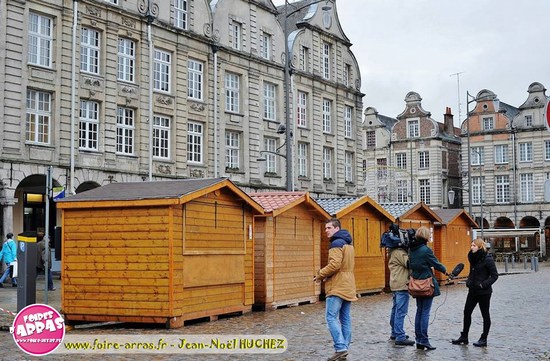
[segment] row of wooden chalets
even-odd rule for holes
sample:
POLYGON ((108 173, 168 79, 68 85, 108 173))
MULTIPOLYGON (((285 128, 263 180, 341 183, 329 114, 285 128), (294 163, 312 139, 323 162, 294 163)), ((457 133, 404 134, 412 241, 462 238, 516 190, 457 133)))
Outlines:
POLYGON ((57 203, 62 212, 62 310, 67 322, 103 322, 108 321, 158 323, 171 327, 180 327, 187 320, 260 310, 318 301, 323 287, 311 281, 313 276, 327 262, 328 240, 324 232, 324 222, 331 217, 337 217, 353 237, 356 257, 355 270, 358 294, 379 292, 386 288, 388 281, 385 250, 380 248, 380 236, 393 222, 404 228, 426 226, 433 230, 433 248, 436 255, 448 268, 465 261, 470 241, 470 230, 476 223, 462 210, 432 210, 424 204, 380 205, 369 197, 314 199, 306 192, 267 192, 247 194, 229 180, 221 178, 137 183, 114 183, 66 198, 57 203))

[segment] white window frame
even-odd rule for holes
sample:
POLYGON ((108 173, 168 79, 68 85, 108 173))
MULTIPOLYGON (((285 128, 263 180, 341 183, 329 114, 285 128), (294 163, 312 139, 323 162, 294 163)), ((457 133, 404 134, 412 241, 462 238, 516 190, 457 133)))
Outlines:
POLYGON ((534 191, 534 178, 533 173, 521 173, 520 176, 520 185, 521 201, 524 203, 529 203, 534 202, 535 198, 534 191))
POLYGON ((43 16, 33 12, 30 12, 29 17, 28 44, 28 63, 31 64, 51 68, 52 62, 53 25, 53 19, 49 17, 43 16))
POLYGON ((36 90, 27 89, 26 108, 26 141, 37 144, 50 144, 50 133, 52 114, 52 97, 50 93, 36 90))
POLYGON ((430 179, 426 178, 428 179, 419 179, 419 190, 420 200, 426 204, 426 205, 430 205, 431 201, 431 196, 430 192, 431 188, 430 183, 430 179))
POLYGON ((350 139, 353 137, 353 108, 350 106, 346 105, 344 108, 344 137, 350 139))
POLYGON ((263 118, 266 120, 270 120, 275 121, 276 117, 276 85, 268 82, 264 82, 263 85, 263 118))
POLYGON ((188 163, 197 164, 203 164, 204 136, 204 124, 200 122, 188 121, 187 128, 188 132, 187 141, 187 159, 188 163))
POLYGON ((121 81, 133 83, 135 82, 136 51, 136 43, 130 39, 124 38, 118 38, 118 62, 117 79, 121 81))
POLYGON ((309 161, 308 156, 308 150, 309 146, 308 143, 302 142, 298 142, 297 147, 297 151, 298 173, 298 177, 304 177, 304 178, 308 177, 308 165, 309 161))
POLYGON ((153 90, 166 93, 170 93, 171 89, 171 62, 172 56, 170 52, 159 49, 154 49, 153 54, 154 63, 153 72, 153 90))
POLYGON ((226 95, 225 110, 226 112, 239 113, 240 109, 240 77, 237 73, 226 72, 225 77, 225 87, 226 95))
POLYGON ((268 173, 277 174, 277 155, 275 154, 277 149, 277 140, 274 138, 270 138, 266 137, 264 140, 264 148, 267 152, 265 153, 266 161, 266 172, 268 173))
POLYGON ((495 175, 495 202, 499 204, 510 203, 510 180, 508 175, 495 175))
POLYGON ((328 99, 324 98, 322 101, 322 113, 323 129, 323 133, 332 133, 332 123, 331 119, 332 109, 332 101, 328 99))
POLYGON ((300 70, 305 71, 305 72, 309 71, 309 48, 305 46, 300 46, 300 70))
POLYGON ((118 106, 117 109, 117 117, 116 140, 116 153, 126 155, 134 155, 134 145, 135 123, 135 113, 134 109, 118 106))
POLYGON ((307 126, 307 101, 308 95, 306 92, 298 91, 297 94, 297 100, 296 98, 297 107, 296 126, 302 128, 306 128, 307 126))
POLYGON ((546 140, 544 143, 545 149, 545 160, 548 161, 550 160, 550 140, 546 140))
POLYGON ((403 203, 408 202, 408 195, 409 189, 407 180, 397 180, 396 182, 397 196, 397 202, 399 203, 403 203))
POLYGON ((400 169, 407 169, 407 154, 403 152, 401 153, 396 153, 396 167, 400 169))
POLYGON ((494 118, 492 117, 483 117, 482 120, 482 129, 485 131, 493 130, 494 128, 494 118))
POLYGON ((226 169, 232 169, 236 170, 240 169, 240 133, 233 131, 226 131, 225 139, 226 151, 225 150, 226 156, 226 169))
POLYGON ((98 102, 81 99, 80 104, 79 129, 79 150, 98 151, 99 149, 99 112, 100 106, 98 102))
POLYGON ((97 30, 85 27, 82 27, 81 31, 80 54, 80 70, 87 73, 94 74, 99 74, 100 70, 100 34, 97 30))
POLYGON ((350 80, 351 66, 348 64, 344 64, 343 71, 343 84, 346 86, 350 86, 350 80))
POLYGON ((333 152, 333 148, 323 147, 323 179, 326 180, 332 180, 332 172, 333 152))
POLYGON ((271 59, 271 55, 272 39, 271 35, 264 31, 261 31, 260 36, 260 56, 265 59, 267 60, 271 59))
POLYGON ((528 127, 532 127, 533 125, 533 116, 530 114, 526 115, 524 115, 525 122, 525 126, 528 127))
POLYGON ((354 181, 354 154, 353 152, 345 151, 344 166, 344 170, 345 182, 348 183, 353 183, 354 181))
POLYGON ((485 201, 485 177, 476 176, 472 176, 471 178, 472 184, 472 204, 476 204, 477 205, 481 204, 481 200, 485 201))
POLYGON ((204 63, 200 61, 192 59, 188 59, 188 97, 195 100, 202 101, 203 99, 203 75, 204 63))
POLYGON ((509 162, 508 157, 508 145, 506 144, 503 144, 499 145, 495 145, 494 149, 495 155, 495 164, 506 164, 509 162))
POLYGON ((331 79, 331 44, 327 42, 323 42, 322 47, 322 75, 324 79, 329 80, 331 79))
POLYGON ((231 20, 229 26, 229 32, 230 42, 233 49, 237 50, 241 50, 242 46, 242 23, 239 22, 235 20, 231 20))
POLYGON ((166 116, 154 115, 153 120, 153 158, 166 160, 170 159, 171 137, 171 118, 166 116))
POLYGON ((174 0, 174 26, 181 29, 186 30, 187 30, 188 24, 188 4, 187 0, 174 0))
POLYGON ((118 5, 118 0, 105 0, 103 1, 108 2, 115 5, 118 5))
POLYGON ((533 151, 532 142, 523 142, 519 143, 519 161, 522 162, 532 162, 533 160, 533 151))
POLYGON ((419 169, 429 169, 430 165, 430 160, 429 151, 420 151, 418 152, 419 162, 419 169))
POLYGON ((471 165, 475 165, 477 166, 484 165, 484 160, 485 156, 484 151, 484 147, 471 147, 471 165))
POLYGON ((419 131, 419 119, 410 119, 408 120, 407 121, 407 138, 416 138, 420 136, 419 131))

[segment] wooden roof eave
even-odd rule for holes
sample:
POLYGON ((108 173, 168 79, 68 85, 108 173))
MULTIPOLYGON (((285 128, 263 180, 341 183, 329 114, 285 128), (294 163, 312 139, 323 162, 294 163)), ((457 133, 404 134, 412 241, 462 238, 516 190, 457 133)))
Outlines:
POLYGON ((395 217, 388 212, 370 197, 365 195, 356 201, 348 205, 337 212, 333 215, 337 218, 341 218, 357 208, 367 203, 377 210, 381 214, 389 220, 389 221, 394 222, 396 221, 395 217))
POLYGON ((321 215, 327 219, 328 219, 332 216, 327 212, 316 202, 312 199, 309 193, 305 193, 304 195, 282 207, 274 210, 270 214, 275 217, 289 210, 302 203, 305 203, 313 208, 321 215))
POLYGON ((154 199, 124 200, 100 200, 65 202, 56 202, 56 208, 61 209, 74 209, 97 208, 131 207, 144 206, 167 206, 179 204, 179 198, 156 198, 154 199))
POLYGON ((408 216, 412 214, 421 208, 426 211, 426 212, 432 216, 433 220, 438 222, 443 223, 442 219, 432 210, 424 203, 420 202, 399 217, 397 218, 402 219, 406 219, 407 217, 408 216))
POLYGON ((247 194, 239 189, 236 185, 226 178, 224 181, 219 182, 207 187, 188 194, 184 195, 178 199, 179 204, 183 204, 210 193, 223 188, 226 187, 236 194, 242 199, 250 206, 256 211, 260 214, 266 214, 263 208, 247 194))

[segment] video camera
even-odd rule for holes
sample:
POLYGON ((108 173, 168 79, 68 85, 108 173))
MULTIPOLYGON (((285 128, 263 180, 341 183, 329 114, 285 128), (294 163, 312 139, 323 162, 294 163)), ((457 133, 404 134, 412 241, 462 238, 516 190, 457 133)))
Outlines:
POLYGON ((415 235, 416 231, 413 229, 399 229, 399 226, 396 224, 391 224, 388 231, 382 234, 381 238, 380 247, 391 248, 408 248, 415 239, 415 235))

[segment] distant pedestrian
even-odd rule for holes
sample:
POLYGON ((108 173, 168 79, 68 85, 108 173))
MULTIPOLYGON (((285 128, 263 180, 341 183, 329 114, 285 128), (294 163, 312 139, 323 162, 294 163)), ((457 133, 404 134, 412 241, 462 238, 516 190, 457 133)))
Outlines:
POLYGON ((391 226, 387 236, 395 241, 385 243, 389 255, 388 266, 390 274, 390 279, 389 283, 392 294, 392 306, 390 318, 391 334, 390 339, 395 340, 395 345, 408 346, 412 346, 416 343, 408 338, 404 329, 404 321, 408 312, 409 300, 410 298, 407 285, 409 280, 408 253, 408 242, 400 240, 399 230, 396 224, 391 226))
MULTIPOLYGON (((13 235, 11 232, 6 235, 6 239, 4 243, 0 252, 0 260, 4 260, 6 268, 3 274, 0 279, 0 288, 3 288, 3 284, 6 279, 10 276, 11 264, 12 262, 17 261, 17 244, 13 239, 13 235)), ((17 287, 17 282, 16 277, 12 277, 11 281, 13 287, 17 287)))
POLYGON ((352 238, 349 232, 341 229, 341 224, 338 219, 334 218, 326 222, 325 227, 325 231, 330 241, 328 263, 325 267, 318 271, 313 280, 317 282, 325 281, 326 305, 326 311, 325 315, 328 329, 332 336, 335 350, 334 355, 327 359, 330 361, 343 361, 347 360, 348 351, 351 339, 352 330, 351 317, 351 301, 356 301, 356 287, 354 275, 354 248, 352 244, 352 238))
POLYGON ((51 259, 50 252, 46 252, 44 233, 38 233, 37 254, 37 266, 41 271, 43 270, 46 274, 46 266, 48 271, 48 280, 47 278, 48 286, 48 290, 52 291, 56 290, 53 283, 53 276, 51 270, 51 259))
POLYGON ((491 326, 490 309, 490 301, 492 293, 492 285, 498 278, 498 273, 492 255, 488 253, 485 243, 482 238, 477 238, 471 244, 470 250, 468 254, 468 258, 470 265, 470 271, 466 283, 469 291, 466 300, 464 308, 463 329, 458 339, 452 340, 452 344, 468 344, 468 336, 471 323, 471 318, 474 308, 478 303, 483 320, 483 331, 479 340, 473 343, 474 346, 481 347, 486 347, 488 334, 491 326))
POLYGON ((415 239, 410 246, 410 250, 409 259, 412 277, 422 280, 423 279, 432 278, 434 286, 434 292, 432 296, 428 297, 416 297, 416 303, 417 309, 415 319, 415 325, 416 349, 436 350, 429 342, 428 332, 430 312, 434 297, 440 295, 439 285, 432 271, 432 267, 441 272, 447 274, 445 266, 439 262, 432 250, 426 245, 429 241, 431 232, 427 227, 420 227, 416 232, 415 239))

